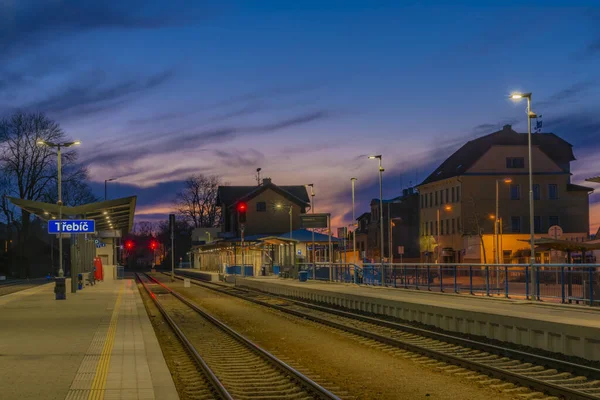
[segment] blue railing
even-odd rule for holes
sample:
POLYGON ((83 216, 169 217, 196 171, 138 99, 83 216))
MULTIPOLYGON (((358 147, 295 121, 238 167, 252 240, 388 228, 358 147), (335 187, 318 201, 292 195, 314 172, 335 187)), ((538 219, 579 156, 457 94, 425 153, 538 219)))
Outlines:
POLYGON ((300 264, 300 270, 306 270, 310 279, 420 290, 488 296, 500 296, 508 298, 520 298, 553 301, 564 303, 582 303, 592 305, 600 305, 600 265, 594 264, 534 264, 533 268, 528 264, 363 264, 362 268, 353 264, 326 263, 300 264))

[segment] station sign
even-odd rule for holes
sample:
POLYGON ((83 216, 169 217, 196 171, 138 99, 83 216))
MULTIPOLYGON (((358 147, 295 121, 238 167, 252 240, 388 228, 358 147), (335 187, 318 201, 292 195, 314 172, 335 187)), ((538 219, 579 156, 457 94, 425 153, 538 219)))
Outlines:
POLYGON ((95 220, 64 220, 60 221, 54 220, 49 220, 48 223, 48 234, 54 234, 61 233, 80 234, 95 233, 95 220))
POLYGON ((301 226, 303 229, 310 228, 328 228, 328 221, 330 214, 326 213, 320 214, 312 214, 300 215, 301 222, 301 226))

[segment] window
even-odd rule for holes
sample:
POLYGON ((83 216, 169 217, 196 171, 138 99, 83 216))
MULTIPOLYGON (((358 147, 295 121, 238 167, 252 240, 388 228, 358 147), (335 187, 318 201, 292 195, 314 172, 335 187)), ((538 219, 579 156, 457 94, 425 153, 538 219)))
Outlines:
POLYGON ((440 190, 440 204, 444 204, 444 191, 442 190, 440 190))
POLYGON ((435 205, 437 206, 439 203, 439 193, 437 190, 435 193, 435 205))
POLYGON ((533 187, 533 194, 534 200, 540 200, 540 185, 538 184, 534 184, 533 187))
POLYGON ((554 200, 558 199, 558 188, 557 184, 549 184, 548 187, 548 197, 550 200, 554 200))
POLYGON ((549 215, 548 220, 549 227, 551 227, 555 225, 560 225, 559 217, 557 216, 550 216, 549 215))
POLYGON ((514 217, 511 217, 511 227, 512 233, 520 233, 521 231, 521 217, 516 216, 512 216, 514 217))
POLYGON ((511 200, 520 200, 520 185, 518 184, 511 184, 510 186, 511 200))
POLYGON ((445 230, 446 228, 446 233, 447 235, 450 234, 449 225, 450 227, 450 219, 447 219, 446 221, 446 225, 445 230))
POLYGON ((534 216, 534 232, 537 233, 541 233, 542 229, 541 224, 541 217, 539 216, 534 216))
POLYGON ((523 157, 507 157, 506 160, 506 168, 524 168, 525 166, 523 157))
POLYGON ((440 220, 440 235, 444 235, 444 220, 440 220))
POLYGON ((445 195, 446 203, 450 203, 449 190, 447 187, 445 190, 445 195))
POLYGON ((455 201, 455 187, 452 187, 451 190, 451 200, 453 204, 455 201))
POLYGON ((433 222, 430 222, 429 225, 429 235, 433 235, 433 222))
POLYGON ((256 211, 259 212, 265 212, 266 210, 266 202, 257 202, 256 205, 256 211))
POLYGON ((431 191, 429 194, 429 207, 432 207, 433 205, 433 196, 431 191))
POLYGON ((452 234, 455 234, 456 232, 456 221, 453 217, 452 222, 452 234))
POLYGON ((456 201, 459 202, 460 202, 460 186, 457 186, 456 189, 456 201))
POLYGON ((460 234, 461 227, 460 222, 460 217, 457 217, 457 229, 460 234))
POLYGON ((436 220, 435 225, 435 233, 437 236, 439 231, 438 228, 438 223, 436 220))

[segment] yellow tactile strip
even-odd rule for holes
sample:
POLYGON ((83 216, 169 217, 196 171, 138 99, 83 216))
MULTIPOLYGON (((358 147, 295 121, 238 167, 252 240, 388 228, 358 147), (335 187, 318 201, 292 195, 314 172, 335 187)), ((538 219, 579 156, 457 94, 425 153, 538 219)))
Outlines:
POLYGON ((121 302, 124 289, 124 285, 120 289, 110 320, 107 317, 102 320, 86 353, 69 391, 65 400, 100 400, 104 398, 104 392, 110 361, 118 319, 121 302))

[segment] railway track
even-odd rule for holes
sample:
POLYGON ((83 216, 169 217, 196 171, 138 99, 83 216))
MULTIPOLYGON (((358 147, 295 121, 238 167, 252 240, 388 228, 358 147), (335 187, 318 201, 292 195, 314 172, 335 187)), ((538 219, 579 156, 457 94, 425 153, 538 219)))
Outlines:
MULTIPOLYGON (((274 295, 204 281, 192 280, 193 284, 236 297, 341 330, 350 334, 388 346, 420 354, 446 363, 455 365, 543 393, 561 398, 579 400, 600 399, 600 369, 543 356, 493 345, 486 343, 394 322, 274 295)), ((179 274, 192 279, 192 275, 179 274)))
POLYGON ((47 283, 47 281, 43 278, 39 279, 24 280, 8 281, 4 281, 0 282, 0 296, 6 295, 37 286, 41 284, 47 283))
POLYGON ((205 373, 214 393, 223 399, 299 399, 340 399, 302 374, 245 338, 176 292, 168 288, 155 279, 145 274, 137 274, 137 277, 182 341, 205 373))

